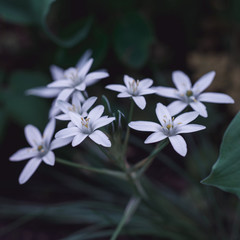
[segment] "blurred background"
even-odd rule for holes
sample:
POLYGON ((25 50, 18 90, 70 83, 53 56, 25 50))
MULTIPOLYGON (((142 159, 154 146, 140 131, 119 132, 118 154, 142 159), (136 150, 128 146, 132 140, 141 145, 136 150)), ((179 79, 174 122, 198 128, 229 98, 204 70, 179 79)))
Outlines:
MULTIPOLYGON (((102 93, 109 99, 113 109, 120 109, 127 116, 129 103, 127 99, 120 100, 116 98, 116 94, 103 88, 110 83, 122 83, 124 73, 137 79, 152 78, 155 86, 161 85, 173 87, 171 73, 175 70, 182 70, 195 82, 200 76, 212 70, 216 70, 216 76, 208 91, 223 92, 233 97, 236 103, 232 106, 207 104, 209 116, 207 119, 200 118, 198 122, 207 126, 207 130, 192 136, 185 136, 190 150, 186 158, 181 158, 168 147, 148 171, 147 175, 161 193, 160 209, 171 209, 165 213, 161 212, 163 231, 158 229, 161 224, 149 222, 145 227, 151 230, 142 233, 138 232, 149 213, 146 209, 141 209, 140 214, 119 239, 212 239, 221 232, 219 225, 223 227, 226 240, 235 214, 236 197, 216 189, 208 196, 209 188, 201 186, 200 180, 207 176, 218 155, 218 151, 224 131, 240 107, 240 0, 150 0, 146 1, 128 0, 115 1, 109 0, 96 1, 62 0, 0 0, 0 145, 1 159, 0 182, 0 239, 46 240, 51 239, 109 239, 109 235, 119 221, 127 201, 129 190, 127 186, 123 187, 120 182, 110 183, 108 178, 62 167, 58 164, 52 168, 43 164, 26 184, 21 187, 18 183, 18 177, 26 162, 13 163, 9 162, 9 156, 19 149, 27 145, 23 129, 26 124, 32 124, 43 130, 48 120, 48 112, 52 100, 24 95, 25 90, 33 87, 44 86, 52 81, 48 66, 54 64, 65 69, 75 65, 81 56, 87 49, 91 49, 94 60, 92 70, 105 68, 111 76, 88 88, 88 93, 99 97, 98 104, 100 104, 102 93), (172 224, 170 219, 179 215, 175 210, 180 199, 184 201, 182 207, 186 209, 188 200, 206 219, 201 219, 206 235, 198 235, 201 230, 172 224), (222 223, 216 224, 216 209, 221 209, 222 223), (91 238, 85 237, 97 232, 102 233, 91 238), (171 157, 174 167, 169 166, 168 157, 171 157), (204 188, 201 197, 198 188, 204 188), (200 166, 196 163, 195 159, 200 159, 200 166), (209 210, 208 206, 215 206, 214 210, 209 210), (174 202, 168 207, 170 199, 174 202), (194 183, 189 184, 189 177, 194 183), (67 236, 77 233, 82 235, 67 236), (185 171, 190 175, 184 177, 185 171)), ((113 167, 94 147, 89 151, 87 144, 73 150, 69 147, 58 150, 59 156, 75 159, 81 163, 113 167)), ((151 120, 155 119, 155 107, 157 102, 168 104, 170 100, 156 96, 147 96, 147 107, 143 115, 141 110, 135 109, 134 119, 151 120)), ((140 149, 136 142, 142 143, 146 136, 134 132, 128 154, 131 164, 146 155, 150 148, 140 149)), ((190 216, 195 214, 194 210, 190 210, 190 216)), ((182 216, 183 222, 187 220, 182 216)))

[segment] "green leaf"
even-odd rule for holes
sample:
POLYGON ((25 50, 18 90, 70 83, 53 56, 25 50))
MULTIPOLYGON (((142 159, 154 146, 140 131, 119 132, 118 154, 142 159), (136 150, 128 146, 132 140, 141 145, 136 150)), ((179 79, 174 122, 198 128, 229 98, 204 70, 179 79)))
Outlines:
POLYGON ((220 151, 218 159, 214 165, 213 164, 212 170, 209 176, 202 181, 202 183, 220 188, 221 190, 233 193, 240 196, 240 138, 240 113, 238 113, 230 124, 225 133, 221 144, 220 151))
POLYGON ((140 15, 136 13, 132 13, 125 16, 122 20, 118 22, 114 34, 114 48, 117 55, 122 62, 129 66, 133 68, 139 68, 143 66, 146 62, 148 58, 150 46, 153 41, 154 37, 150 26, 148 22, 140 15))

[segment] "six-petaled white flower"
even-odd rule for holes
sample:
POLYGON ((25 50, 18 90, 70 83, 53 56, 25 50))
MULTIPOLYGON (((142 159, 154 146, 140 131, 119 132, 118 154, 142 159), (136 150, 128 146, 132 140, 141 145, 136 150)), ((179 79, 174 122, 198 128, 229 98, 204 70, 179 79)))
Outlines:
POLYGON ((174 119, 170 114, 166 106, 158 102, 156 109, 156 114, 160 124, 154 122, 148 121, 133 121, 129 123, 129 127, 139 131, 153 132, 145 141, 146 144, 158 142, 164 139, 169 138, 171 144, 176 152, 183 156, 185 156, 187 152, 187 146, 185 141, 181 135, 178 134, 184 133, 188 133, 198 131, 206 128, 204 126, 196 124, 187 124, 197 118, 199 114, 195 111, 184 113, 180 115, 174 119))
POLYGON ((10 157, 10 161, 19 161, 27 159, 30 159, 28 163, 25 166, 19 177, 19 183, 22 184, 26 182, 33 174, 36 170, 42 161, 49 165, 53 166, 55 162, 55 156, 52 150, 59 148, 66 145, 70 143, 71 138, 59 139, 55 139, 51 141, 55 128, 55 119, 51 119, 47 125, 42 136, 40 132, 35 126, 31 125, 27 125, 24 130, 25 130, 25 136, 27 140, 31 147, 27 147, 19 150, 10 157))
POLYGON ((98 130, 97 129, 106 125, 110 123, 115 120, 115 117, 111 117, 103 116, 102 115, 104 111, 104 107, 102 105, 98 105, 90 111, 88 115, 84 117, 74 112, 69 112, 69 116, 71 120, 70 124, 67 128, 63 129, 56 133, 56 138, 66 138, 71 137, 73 138, 72 142, 72 146, 74 147, 78 145, 87 137, 91 139, 96 143, 105 147, 111 147, 111 143, 109 139, 102 131, 98 130))
POLYGON ((72 104, 69 103, 64 101, 60 100, 57 101, 57 107, 64 113, 55 117, 56 119, 65 121, 66 120, 71 120, 69 116, 69 112, 73 112, 77 113, 83 117, 85 117, 87 116, 87 112, 97 100, 97 97, 91 97, 89 98, 81 104, 81 103, 77 95, 74 95, 72 99, 72 104))
POLYGON ((201 102, 220 103, 234 103, 234 100, 229 96, 225 94, 221 93, 211 93, 213 92, 202 93, 212 82, 216 72, 212 71, 204 75, 192 86, 191 82, 189 78, 186 74, 181 71, 174 71, 172 75, 173 82, 177 89, 172 88, 168 87, 155 87, 156 93, 161 96, 179 99, 168 105, 169 112, 170 110, 171 115, 175 115, 179 113, 186 107, 189 105, 203 117, 207 117, 208 116, 205 105, 201 102))
POLYGON ((130 77, 126 75, 125 74, 124 79, 125 86, 120 84, 111 84, 106 86, 106 88, 115 91, 120 92, 117 96, 117 97, 122 98, 131 97, 139 108, 142 109, 144 109, 146 105, 146 101, 143 95, 152 94, 156 92, 154 90, 150 88, 152 85, 153 84, 153 80, 149 79, 137 80, 137 81, 130 77))

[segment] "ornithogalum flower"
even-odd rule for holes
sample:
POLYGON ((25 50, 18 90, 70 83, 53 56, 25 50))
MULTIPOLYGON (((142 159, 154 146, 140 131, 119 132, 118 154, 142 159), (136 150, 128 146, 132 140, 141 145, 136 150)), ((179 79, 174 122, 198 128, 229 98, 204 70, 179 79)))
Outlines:
POLYGON ((220 103, 234 103, 234 100, 229 96, 225 94, 221 93, 211 93, 213 92, 202 93, 212 82, 216 72, 212 71, 204 75, 192 86, 191 82, 189 78, 186 74, 181 71, 174 71, 172 75, 173 82, 177 89, 166 87, 155 87, 156 93, 161 96, 179 99, 168 105, 169 112, 170 110, 171 115, 175 115, 179 113, 189 105, 203 117, 207 117, 208 115, 206 110, 206 106, 201 102, 220 103))
POLYGON ((187 124, 197 118, 199 114, 195 111, 184 113, 180 115, 174 119, 170 114, 166 106, 158 102, 156 109, 156 114, 160 124, 154 122, 148 121, 133 121, 129 123, 129 127, 139 131, 153 132, 145 141, 146 144, 158 142, 164 139, 169 138, 171 144, 176 152, 183 156, 185 156, 187 152, 187 146, 185 141, 180 134, 183 133, 188 133, 198 131, 206 128, 204 126, 196 124, 187 124))
POLYGON ((87 137, 91 139, 96 143, 105 147, 111 147, 111 143, 109 139, 102 131, 98 130, 97 129, 106 125, 110 123, 115 120, 115 117, 111 117, 103 116, 102 115, 104 111, 104 107, 102 105, 98 105, 90 111, 88 115, 84 117, 74 112, 69 112, 69 116, 71 120, 71 121, 67 128, 63 129, 56 133, 56 138, 66 138, 71 137, 73 138, 72 142, 72 146, 74 147, 78 145, 87 137))
POLYGON ((71 140, 71 138, 60 139, 56 139, 51 141, 55 128, 55 119, 51 119, 47 125, 42 136, 40 132, 35 126, 31 125, 27 125, 24 130, 25 130, 25 136, 27 140, 31 147, 27 147, 19 150, 10 157, 10 161, 19 161, 27 159, 30 159, 28 163, 25 166, 19 177, 19 183, 22 184, 26 182, 31 177, 38 167, 42 161, 49 165, 53 166, 55 162, 55 156, 52 150, 59 148, 68 144, 71 140))
POLYGON ((149 79, 137 80, 137 81, 130 77, 126 75, 125 74, 124 79, 125 86, 120 84, 111 84, 106 86, 106 88, 115 91, 120 92, 117 96, 117 97, 122 98, 126 98, 131 97, 139 108, 142 109, 144 109, 146 105, 146 101, 143 95, 152 94, 156 92, 154 90, 150 88, 152 86, 153 82, 153 80, 149 79))
POLYGON ((91 97, 89 98, 81 104, 80 99, 76 96, 78 95, 74 95, 72 99, 72 104, 69 103, 65 101, 59 100, 57 102, 57 107, 64 113, 55 117, 56 119, 61 120, 71 120, 69 114, 69 112, 73 112, 77 113, 83 117, 85 117, 87 116, 87 112, 97 100, 97 97, 91 97))

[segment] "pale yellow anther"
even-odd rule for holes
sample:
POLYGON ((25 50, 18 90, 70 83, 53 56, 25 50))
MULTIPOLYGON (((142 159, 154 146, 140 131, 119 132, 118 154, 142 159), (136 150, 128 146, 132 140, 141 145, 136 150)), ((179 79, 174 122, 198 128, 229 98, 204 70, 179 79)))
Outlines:
POLYGON ((166 126, 169 131, 170 129, 172 126, 173 125, 169 124, 166 126))

